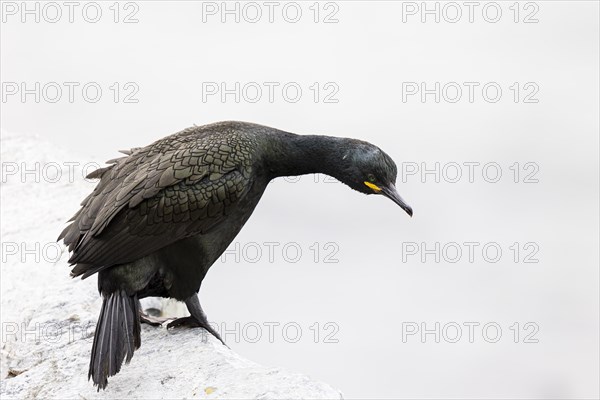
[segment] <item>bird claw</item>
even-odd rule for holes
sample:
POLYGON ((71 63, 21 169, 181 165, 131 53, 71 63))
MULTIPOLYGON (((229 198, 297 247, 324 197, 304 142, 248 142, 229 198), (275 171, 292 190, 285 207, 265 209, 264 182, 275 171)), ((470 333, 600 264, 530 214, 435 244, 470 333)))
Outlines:
POLYGON ((207 323, 209 322, 203 323, 191 315, 186 317, 178 318, 171 322, 167 325, 167 329, 184 327, 191 328, 203 328, 217 339, 224 345, 228 347, 218 333, 207 323))
POLYGON ((170 321, 173 319, 171 318, 164 318, 151 316, 147 314, 141 313, 140 314, 140 323, 142 323, 147 324, 151 326, 156 327, 162 326, 165 322, 170 321))
POLYGON ((190 316, 186 316, 188 317, 184 317, 178 318, 174 320, 167 325, 167 329, 183 327, 193 328, 202 327, 202 326, 198 320, 190 316))

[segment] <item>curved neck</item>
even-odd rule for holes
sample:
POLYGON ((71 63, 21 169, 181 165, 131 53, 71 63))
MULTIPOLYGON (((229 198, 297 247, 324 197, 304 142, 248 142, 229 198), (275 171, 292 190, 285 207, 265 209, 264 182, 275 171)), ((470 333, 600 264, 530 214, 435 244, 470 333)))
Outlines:
POLYGON ((293 176, 314 173, 323 173, 331 176, 339 180, 341 172, 341 162, 347 150, 349 139, 316 135, 299 135, 278 131, 268 135, 268 143, 265 158, 265 164, 272 177, 293 176))

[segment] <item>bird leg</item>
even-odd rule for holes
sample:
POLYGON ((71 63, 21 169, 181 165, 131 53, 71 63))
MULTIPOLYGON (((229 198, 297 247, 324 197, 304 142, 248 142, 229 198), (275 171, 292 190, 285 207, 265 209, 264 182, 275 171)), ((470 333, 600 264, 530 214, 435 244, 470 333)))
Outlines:
POLYGON ((199 327, 203 328, 211 334, 225 345, 225 343, 218 333, 212 328, 207 319, 206 315, 202 309, 197 294, 194 294, 185 301, 185 303, 191 315, 187 317, 178 318, 167 325, 167 329, 179 327, 185 327, 194 328, 199 327))

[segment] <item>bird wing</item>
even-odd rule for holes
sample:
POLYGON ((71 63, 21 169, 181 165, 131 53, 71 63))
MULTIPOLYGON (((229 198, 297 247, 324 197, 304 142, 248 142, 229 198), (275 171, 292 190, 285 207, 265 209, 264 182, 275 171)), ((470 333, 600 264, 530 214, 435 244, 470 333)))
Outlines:
POLYGON ((74 275, 87 274, 114 265, 134 261, 183 238, 204 233, 216 225, 234 210, 251 186, 251 140, 241 135, 219 133, 192 135, 186 130, 141 149, 136 149, 127 157, 110 161, 113 165, 93 172, 89 177, 100 177, 100 181, 92 194, 82 202, 82 207, 62 233, 60 237, 73 253, 69 260, 70 264, 79 264, 73 271, 74 275))

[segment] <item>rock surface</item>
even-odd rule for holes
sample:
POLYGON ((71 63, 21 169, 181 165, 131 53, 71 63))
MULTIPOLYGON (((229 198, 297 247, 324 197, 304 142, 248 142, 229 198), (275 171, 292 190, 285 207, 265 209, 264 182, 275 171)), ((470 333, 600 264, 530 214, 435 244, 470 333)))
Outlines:
POLYGON ((88 160, 79 160, 57 146, 33 137, 2 132, 1 232, 2 240, 2 265, 0 269, 2 337, 1 362, 1 393, 3 399, 45 398, 76 399, 118 398, 342 398, 341 393, 328 385, 299 374, 262 366, 241 357, 199 329, 167 330, 163 327, 142 326, 142 345, 128 365, 124 365, 120 373, 110 379, 106 392, 97 392, 86 377, 95 323, 101 302, 96 289, 96 279, 71 280, 66 262, 67 254, 55 241, 65 222, 76 210, 77 203, 93 188, 94 183, 85 181, 81 176, 97 167, 88 160))

